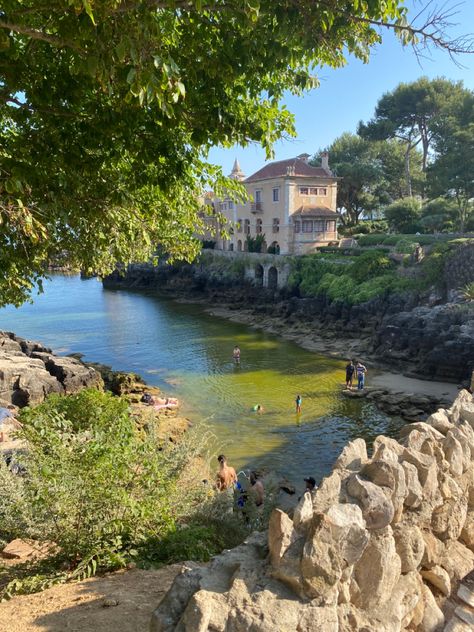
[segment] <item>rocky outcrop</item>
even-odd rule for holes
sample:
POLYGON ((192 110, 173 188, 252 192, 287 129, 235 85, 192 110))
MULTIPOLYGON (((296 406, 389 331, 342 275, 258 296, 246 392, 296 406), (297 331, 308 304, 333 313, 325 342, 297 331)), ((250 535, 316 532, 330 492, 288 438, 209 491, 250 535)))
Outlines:
POLYGON ((350 443, 337 460, 332 474, 323 480, 317 492, 303 496, 291 520, 282 510, 274 510, 267 533, 254 534, 241 546, 214 558, 209 566, 190 569, 179 576, 153 616, 150 632, 235 632, 243 630, 262 632, 281 630, 300 632, 427 632, 474 629, 474 570, 474 402, 471 393, 462 390, 451 407, 437 411, 425 421, 405 427, 400 441, 381 436, 377 437, 369 453, 362 438, 350 443))
POLYGON ((101 387, 103 383, 99 373, 72 357, 64 357, 53 354, 52 350, 38 343, 24 339, 8 332, 0 332, 0 401, 4 404, 10 403, 20 407, 41 403, 50 393, 73 393, 85 387, 101 387))

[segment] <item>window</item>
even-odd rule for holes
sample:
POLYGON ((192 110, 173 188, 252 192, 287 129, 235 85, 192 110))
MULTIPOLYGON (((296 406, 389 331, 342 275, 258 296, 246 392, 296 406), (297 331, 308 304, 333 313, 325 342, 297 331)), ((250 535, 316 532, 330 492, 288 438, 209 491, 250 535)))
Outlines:
POLYGON ((313 231, 313 221, 311 220, 303 220, 302 223, 302 232, 305 233, 312 233, 313 231))
POLYGON ((248 235, 250 234, 250 221, 249 219, 245 219, 244 222, 244 233, 248 235))
POLYGON ((261 199, 262 195, 261 197, 262 191, 260 190, 256 190, 255 193, 255 203, 261 203, 262 200, 261 199))
POLYGON ((219 205, 220 211, 224 211, 227 210, 227 203, 225 202, 220 202, 219 205))
POLYGON ((299 192, 300 190, 300 195, 321 196, 326 196, 327 194, 327 188, 307 187, 300 187, 299 192))
POLYGON ((325 223, 324 220, 316 220, 318 221, 314 221, 314 231, 317 232, 324 232, 324 227, 325 223))
POLYGON ((257 219, 256 222, 256 232, 257 234, 261 234, 262 232, 262 219, 257 219))
POLYGON ((336 226, 336 222, 333 220, 328 220, 326 223, 326 230, 329 232, 335 232, 336 226))
POLYGON ((279 200, 279 195, 280 189, 278 188, 273 188, 272 192, 273 196, 273 202, 278 202, 279 200))
POLYGON ((236 228, 238 233, 242 233, 242 219, 238 219, 237 222, 236 228))
POLYGON ((234 208, 234 202, 231 200, 229 200, 227 204, 228 204, 228 210, 233 210, 234 208))
POLYGON ((294 231, 295 233, 299 233, 301 230, 301 222, 297 220, 295 221, 294 222, 294 231))
POLYGON ((280 222, 279 218, 273 218, 272 231, 274 233, 278 233, 279 231, 279 226, 280 222))

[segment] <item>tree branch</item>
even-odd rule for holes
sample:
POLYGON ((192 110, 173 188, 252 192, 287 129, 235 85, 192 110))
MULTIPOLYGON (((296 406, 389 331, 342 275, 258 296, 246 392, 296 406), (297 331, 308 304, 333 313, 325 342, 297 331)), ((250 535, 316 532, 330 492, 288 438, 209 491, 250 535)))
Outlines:
POLYGON ((26 36, 32 39, 44 41, 56 47, 62 48, 66 47, 77 51, 81 51, 78 47, 71 43, 37 29, 33 29, 22 25, 16 24, 2 20, 0 20, 0 28, 26 36))

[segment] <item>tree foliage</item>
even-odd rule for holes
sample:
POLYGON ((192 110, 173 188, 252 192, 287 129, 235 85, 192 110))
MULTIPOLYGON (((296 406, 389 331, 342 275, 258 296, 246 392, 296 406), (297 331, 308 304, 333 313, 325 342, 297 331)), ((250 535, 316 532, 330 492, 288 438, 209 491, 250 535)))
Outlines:
POLYGON ((454 51, 462 49, 464 43, 444 41, 436 27, 436 20, 419 29, 410 29, 402 0, 379 0, 367 3, 251 0, 114 0, 4 0, 0 16, 0 303, 24 301, 44 275, 44 266, 50 259, 67 262, 88 272, 108 273, 118 260, 124 263, 148 259, 158 245, 175 257, 191 259, 199 250, 194 237, 199 227, 200 193, 211 184, 218 196, 223 189, 235 195, 243 194, 237 183, 223 179, 220 171, 204 162, 209 146, 259 141, 270 154, 272 143, 283 134, 294 134, 293 118, 279 102, 286 89, 298 94, 318 83, 310 70, 316 65, 342 66, 346 52, 366 61, 371 46, 380 40, 379 25, 391 25, 404 42, 430 41, 454 51))
POLYGON ((410 164, 415 148, 420 147, 422 154, 422 171, 426 171, 434 134, 437 125, 449 111, 453 102, 465 95, 468 91, 464 89, 461 82, 454 82, 443 78, 431 79, 423 77, 409 84, 401 83, 391 92, 384 94, 379 100, 375 110, 374 118, 366 124, 359 123, 359 133, 365 138, 376 140, 395 138, 400 139, 405 147, 405 163, 406 193, 409 197, 414 194, 411 175, 410 164))
POLYGON ((397 232, 410 234, 416 232, 419 227, 419 221, 421 213, 421 202, 416 198, 404 198, 394 202, 384 209, 384 215, 389 224, 389 226, 397 232))
MULTIPOLYGON (((334 173, 341 178, 338 183, 337 206, 342 212, 342 219, 345 224, 356 225, 362 213, 370 214, 406 194, 405 182, 403 176, 404 148, 399 140, 371 141, 350 133, 344 133, 327 148, 330 158, 330 166, 334 173)), ((421 155, 416 151, 410 166, 411 176, 417 187, 421 188, 421 155)))

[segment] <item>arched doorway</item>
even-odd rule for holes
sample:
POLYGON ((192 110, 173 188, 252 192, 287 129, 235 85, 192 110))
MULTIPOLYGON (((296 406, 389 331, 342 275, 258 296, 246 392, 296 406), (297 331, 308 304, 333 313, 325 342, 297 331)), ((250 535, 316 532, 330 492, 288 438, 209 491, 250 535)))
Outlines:
POLYGON ((237 242, 237 251, 241 252, 242 250, 242 241, 239 239, 237 242))
POLYGON ((273 241, 269 247, 268 246, 267 252, 271 254, 280 254, 280 247, 277 241, 273 241))
POLYGON ((278 285, 278 273, 277 269, 273 266, 271 266, 268 271, 268 288, 271 289, 277 289, 278 285))
POLYGON ((258 264, 255 267, 255 284, 258 286, 263 286, 263 282, 264 272, 262 265, 258 264))

